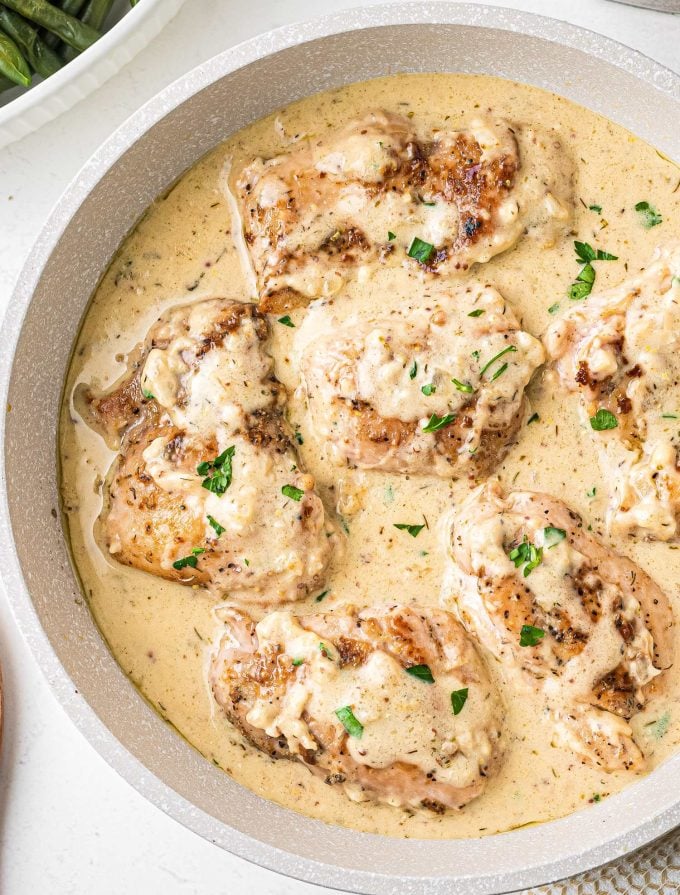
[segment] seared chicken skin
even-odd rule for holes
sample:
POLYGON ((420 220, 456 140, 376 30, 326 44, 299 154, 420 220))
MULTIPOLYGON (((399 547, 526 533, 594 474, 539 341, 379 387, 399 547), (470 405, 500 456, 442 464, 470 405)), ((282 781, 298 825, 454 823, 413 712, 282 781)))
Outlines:
POLYGON ((360 611, 350 605, 327 614, 298 617, 282 610, 269 614, 258 624, 236 609, 219 610, 228 628, 213 658, 210 677, 214 697, 229 718, 253 744, 273 757, 297 759, 330 785, 340 785, 353 801, 374 800, 396 806, 427 809, 440 813, 461 807, 481 793, 500 760, 500 705, 481 660, 471 641, 449 612, 392 605, 360 611))
POLYGON ((261 309, 269 312, 286 310, 337 291, 358 264, 373 260, 420 266, 425 271, 453 274, 466 271, 472 264, 484 262, 513 246, 525 232, 537 238, 542 245, 550 245, 571 227, 573 167, 554 130, 544 132, 528 127, 516 127, 501 119, 480 119, 459 130, 439 130, 420 138, 407 118, 377 110, 326 137, 308 139, 287 154, 251 162, 236 179, 235 190, 243 221, 244 235, 257 277, 261 309), (431 247, 417 252, 415 238, 431 247))
POLYGON ((563 384, 570 390, 580 392, 582 418, 599 450, 602 471, 611 491, 607 521, 611 531, 667 541, 677 539, 680 529, 680 465, 678 455, 680 437, 680 245, 675 244, 657 252, 649 267, 620 285, 575 306, 549 329, 544 340, 563 384))
POLYGON ((312 307, 296 338, 301 378, 313 422, 313 431, 327 444, 335 462, 386 471, 452 477, 463 475, 477 476, 493 469, 503 458, 522 421, 525 404, 524 389, 544 357, 540 342, 522 329, 514 313, 502 296, 492 287, 458 286, 439 291, 428 307, 376 319, 349 319, 339 325, 323 303, 312 307))
POLYGON ((283 414, 281 385, 273 378, 272 361, 264 347, 268 326, 254 306, 227 300, 213 300, 175 308, 152 328, 130 376, 112 392, 99 397, 87 395, 90 419, 111 436, 121 436, 119 456, 111 473, 100 523, 102 538, 111 555, 120 562, 181 583, 205 585, 214 596, 232 595, 250 602, 272 603, 296 600, 322 590, 337 535, 314 488, 313 477, 302 473, 283 414))
POLYGON ((666 596, 635 563, 610 551, 585 530, 580 517, 552 496, 528 492, 503 493, 498 483, 492 480, 474 491, 445 521, 451 564, 442 595, 442 606, 455 607, 463 624, 501 663, 506 674, 520 686, 536 688, 544 695, 546 707, 560 741, 586 761, 607 771, 644 768, 645 759, 634 740, 628 719, 643 707, 651 684, 672 661, 672 616, 666 596))

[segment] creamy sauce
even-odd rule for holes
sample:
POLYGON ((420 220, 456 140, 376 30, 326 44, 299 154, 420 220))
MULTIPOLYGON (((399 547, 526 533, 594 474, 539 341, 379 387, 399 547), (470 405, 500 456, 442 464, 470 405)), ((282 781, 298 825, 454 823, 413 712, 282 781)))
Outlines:
MULTIPOLYGON (((160 314, 175 305, 217 297, 254 298, 253 276, 224 186, 228 171, 238 172, 255 157, 281 154, 292 139, 342 125, 376 108, 411 116, 416 128, 464 126, 483 113, 525 123, 557 127, 576 164, 576 238, 620 256, 617 262, 595 263, 595 291, 618 284, 648 261, 656 244, 680 236, 680 170, 646 144, 615 125, 563 99, 529 87, 484 76, 406 75, 368 82, 306 99, 240 132, 192 168, 167 195, 156 202, 122 246, 96 293, 79 337, 66 387, 61 438, 64 508, 76 566, 95 618, 119 663, 149 701, 208 759, 256 792, 290 808, 325 821, 389 835, 426 838, 478 836, 561 816, 615 792, 637 779, 633 772, 604 773, 586 766, 571 752, 557 746, 540 716, 539 697, 514 693, 498 675, 505 706, 507 756, 483 795, 460 811, 441 816, 352 801, 294 762, 274 762, 245 743, 214 705, 205 679, 209 651, 224 629, 206 592, 156 578, 116 563, 95 541, 96 522, 102 506, 102 484, 116 454, 77 412, 72 393, 80 383, 107 389, 125 372, 127 360, 160 314), (663 224, 646 230, 633 206, 645 200, 661 212, 663 224)), ((307 311, 290 311, 295 329, 272 322, 275 371, 289 392, 290 417, 304 439, 299 453, 329 508, 337 507, 348 533, 347 546, 331 570, 324 611, 343 602, 373 605, 388 600, 437 606, 445 561, 437 520, 468 493, 470 482, 339 468, 328 461, 299 394, 293 342, 307 311), (421 524, 428 524, 415 539, 393 527, 395 523, 421 524)), ((596 534, 639 563, 667 591, 677 616, 680 611, 680 551, 667 543, 608 538, 604 528, 607 488, 599 473, 591 438, 578 412, 578 401, 539 372, 528 391, 536 421, 523 425, 518 442, 498 471, 505 486, 551 493, 582 513, 596 534)), ((571 238, 544 249, 531 238, 470 272, 468 281, 497 288, 513 307, 523 329, 537 336, 572 304, 565 294, 579 271, 571 238)), ((418 271, 394 265, 349 283, 331 305, 337 321, 417 307, 424 285, 418 271)), ((666 685, 630 723, 651 770, 675 751, 680 741, 680 662, 666 673, 666 685)), ((157 389, 172 389, 175 372, 149 358, 146 371, 157 389)), ((313 599, 295 607, 303 611, 319 611, 313 599)))

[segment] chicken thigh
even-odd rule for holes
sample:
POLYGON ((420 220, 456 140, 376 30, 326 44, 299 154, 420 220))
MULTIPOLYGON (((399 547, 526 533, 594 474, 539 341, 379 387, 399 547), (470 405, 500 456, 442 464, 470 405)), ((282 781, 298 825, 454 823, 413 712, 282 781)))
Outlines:
POLYGON ((527 232, 544 245, 550 245, 571 227, 573 167, 555 131, 513 126, 501 119, 482 118, 459 130, 437 130, 420 139, 408 118, 376 110, 325 138, 310 138, 286 154, 265 160, 259 157, 240 172, 234 186, 242 218, 245 239, 256 274, 262 311, 283 311, 337 291, 352 268, 368 260, 419 265, 425 271, 456 274, 513 246, 527 232))
POLYGON ((170 580, 205 586, 215 597, 233 595, 250 602, 272 603, 296 600, 321 590, 338 536, 315 490, 312 477, 302 472, 283 413, 283 393, 264 345, 268 325, 253 305, 226 300, 212 300, 175 308, 152 328, 130 375, 112 392, 98 397, 87 392, 83 397, 90 420, 111 437, 120 437, 120 451, 109 479, 100 525, 102 541, 116 560, 170 580))
POLYGON ((326 443, 336 463, 410 474, 432 474, 444 477, 475 476, 488 472, 502 460, 523 419, 525 387, 545 356, 540 342, 522 329, 512 309, 494 288, 462 285, 441 290, 426 307, 377 319, 349 319, 339 325, 324 304, 313 305, 296 339, 300 373, 315 435, 326 443))
POLYGON ((456 609, 462 622, 499 661, 514 684, 539 690, 560 741, 589 763, 608 771, 620 769, 640 770, 646 764, 627 719, 644 706, 652 682, 672 663, 672 616, 667 599, 659 587, 631 561, 614 553, 586 531, 579 516, 552 496, 529 492, 503 493, 497 481, 491 481, 476 489, 452 514, 445 527, 451 564, 442 594, 442 606, 456 609))
POLYGON ((614 288, 573 307, 546 332, 545 344, 565 388, 580 393, 582 418, 598 448, 603 475, 611 490, 607 520, 610 531, 666 541, 676 539, 680 530, 680 399, 680 243, 658 250, 651 264, 642 272, 614 288))
POLYGON ((213 658, 210 677, 214 697, 229 718, 251 742, 273 757, 299 760, 329 785, 341 785, 348 796, 357 802, 370 799, 401 807, 420 808, 442 813, 449 808, 460 808, 480 794, 500 762, 500 709, 498 698, 475 647, 450 612, 391 605, 361 610, 345 606, 329 614, 298 616, 285 611, 272 612, 257 624, 236 609, 221 609, 227 630, 213 658))

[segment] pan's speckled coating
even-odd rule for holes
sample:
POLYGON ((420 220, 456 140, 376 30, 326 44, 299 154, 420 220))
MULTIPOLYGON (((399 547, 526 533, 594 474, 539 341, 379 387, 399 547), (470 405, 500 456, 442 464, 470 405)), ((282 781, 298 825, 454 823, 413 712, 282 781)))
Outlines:
POLYGON ((61 388, 75 334, 90 295, 121 240, 150 202, 195 160, 239 127, 297 98, 356 80, 403 70, 482 72, 524 81, 558 92, 624 125, 672 157, 680 159, 680 78, 631 50, 582 29, 523 13, 465 4, 425 3, 358 10, 263 35, 215 57, 167 88, 126 122, 90 160, 63 196, 46 225, 20 277, 0 335, 0 392, 9 409, 0 425, 0 568, 17 621, 60 702, 98 752, 147 798, 199 834, 248 860, 305 880, 356 892, 407 895, 478 895, 510 891, 564 877, 628 853, 680 823, 680 755, 618 795, 584 812, 554 822, 480 840, 448 841, 393 840, 327 826, 260 799, 201 758, 142 699, 115 662, 94 625, 71 568, 57 509, 56 434, 61 388))

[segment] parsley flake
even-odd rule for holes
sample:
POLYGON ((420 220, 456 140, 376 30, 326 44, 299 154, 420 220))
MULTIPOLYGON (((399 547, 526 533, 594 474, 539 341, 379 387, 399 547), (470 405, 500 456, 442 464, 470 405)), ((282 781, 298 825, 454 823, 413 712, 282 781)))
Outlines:
POLYGON ((197 474, 201 476, 205 476, 201 486, 221 497, 229 487, 232 481, 232 462, 236 447, 232 445, 212 460, 202 462, 196 468, 197 474))
POLYGON ((545 635, 546 632, 543 629, 529 625, 523 625, 520 632, 520 639, 519 644, 523 647, 531 647, 536 646, 545 635))
POLYGON ((548 309, 548 313, 552 315, 556 313, 560 309, 560 305, 559 302, 555 302, 555 303, 551 305, 548 309))
POLYGON ((396 238, 396 234, 391 231, 388 231, 388 241, 394 241, 396 238))
POLYGON ((325 590, 319 594, 315 599, 315 602, 319 603, 320 602, 327 596, 330 591, 329 590, 325 590))
POLYGON ((452 382, 458 391, 469 394, 474 392, 474 389, 472 385, 468 383, 464 383, 454 378, 453 377, 452 382))
POLYGON ((156 398, 155 397, 152 392, 144 388, 142 388, 142 394, 145 399, 149 400, 153 400, 156 398))
POLYGON ((423 524, 418 525, 412 524, 398 523, 393 526, 399 530, 405 531, 414 538, 417 537, 420 532, 426 526, 423 524))
POLYGON ((523 577, 528 577, 535 568, 542 563, 543 555, 543 549, 529 542, 525 534, 523 541, 511 550, 508 555, 510 560, 514 563, 516 569, 523 566, 523 577))
POLYGON ((537 421, 539 421, 540 418, 538 413, 534 412, 530 417, 527 422, 527 426, 537 421))
POLYGON ((291 328, 295 328, 295 325, 288 314, 284 316, 278 319, 278 322, 283 325, 291 328))
POLYGON ((566 538, 566 531, 563 529, 557 528, 553 526, 548 526, 544 528, 544 544, 548 549, 552 549, 559 543, 566 538))
POLYGON ((468 317, 477 318, 481 316, 485 313, 485 309, 477 309, 467 314, 468 317))
POLYGON ((407 251, 407 255, 422 264, 427 264, 431 258, 434 251, 434 246, 418 237, 414 237, 407 251))
POLYGON ((594 498, 596 495, 596 488, 594 485, 591 489, 586 492, 586 496, 590 498, 594 498))
POLYGON ((304 663, 304 659, 302 658, 297 658, 292 660, 292 664, 294 667, 298 667, 304 663))
POLYGON ((451 699, 452 709, 454 715, 458 715, 462 710, 468 698, 468 687, 451 692, 451 699))
POLYGON ((409 378, 412 380, 416 377, 418 368, 417 362, 414 360, 411 367, 409 371, 409 378))
POLYGON ((598 431, 610 430, 618 427, 618 421, 615 415, 610 411, 604 408, 600 408, 593 417, 590 418, 590 423, 593 430, 598 431))
MULTIPOLYGON (((511 344, 494 356, 484 365, 480 371, 480 377, 484 375, 484 374, 495 362, 508 353, 517 352, 517 347, 511 344)), ((507 364, 505 366, 507 369, 507 364)))
POLYGON ((350 706, 345 706, 336 710, 335 713, 348 735, 358 739, 362 737, 364 728, 355 716, 350 706))
POLYGON ((663 219, 659 212, 647 201, 640 201, 635 206, 635 211, 640 214, 642 224, 645 229, 649 229, 662 223, 663 219))
POLYGON ((218 538, 224 533, 226 529, 213 517, 208 514, 207 518, 210 525, 214 530, 218 538))
POLYGON ((173 569, 180 570, 189 567, 195 569, 197 566, 197 557, 201 554, 205 552, 205 548, 193 548, 191 554, 173 562, 173 569))
POLYGON ((419 665, 415 665, 405 668, 406 673, 417 679, 427 683, 434 683, 434 679, 430 667, 424 663, 419 665))
POLYGON ((422 429, 423 432, 432 433, 440 430, 451 424, 456 418, 455 414, 447 414, 440 418, 437 414, 432 414, 427 424, 422 429))
POLYGON ((589 210, 596 212, 596 213, 601 214, 602 210, 602 206, 598 204, 593 204, 588 206, 589 210))
POLYGON ((304 491, 292 485, 288 484, 283 486, 281 490, 283 495, 295 501, 299 502, 304 495, 304 491))
POLYGON ((436 392, 436 387, 432 382, 421 387, 421 392, 426 396, 430 396, 436 392))

